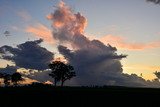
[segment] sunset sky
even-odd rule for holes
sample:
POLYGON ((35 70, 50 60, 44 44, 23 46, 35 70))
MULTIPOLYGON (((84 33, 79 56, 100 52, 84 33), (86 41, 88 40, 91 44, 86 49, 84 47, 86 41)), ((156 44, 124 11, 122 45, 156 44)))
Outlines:
MULTIPOLYGON (((102 42, 107 45, 108 43, 118 49, 117 54, 123 54, 128 55, 127 58, 123 58, 121 61, 123 66, 123 72, 130 74, 134 73, 140 76, 141 72, 144 79, 155 79, 154 71, 160 71, 160 5, 156 5, 152 3, 148 2, 144 0, 63 0, 66 4, 70 6, 75 13, 80 12, 87 20, 87 24, 84 33, 90 40, 96 39, 102 42)), ((53 12, 57 8, 55 7, 59 2, 59 0, 0 0, 0 46, 7 45, 15 47, 17 45, 29 41, 36 40, 40 38, 44 39, 42 46, 55 53, 57 57, 60 56, 58 52, 56 46, 59 44, 52 38, 52 32, 51 21, 47 19, 49 14, 53 12), (5 36, 4 31, 10 31, 10 36, 5 36)), ((7 64, 11 64, 13 63, 0 59, 0 67, 6 67, 7 64)))

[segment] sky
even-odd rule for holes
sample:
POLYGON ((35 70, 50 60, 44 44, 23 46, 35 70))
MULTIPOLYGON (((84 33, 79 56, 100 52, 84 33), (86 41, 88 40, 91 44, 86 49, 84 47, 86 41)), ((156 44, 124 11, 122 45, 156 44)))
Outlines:
MULTIPOLYGON (((151 80, 155 78, 154 71, 160 71, 160 23, 160 5, 156 5, 152 3, 148 2, 144 0, 63 0, 66 4, 70 6, 75 13, 80 12, 87 20, 87 24, 84 33, 90 40, 96 39, 102 42, 107 45, 108 43, 112 46, 114 46, 118 49, 117 54, 124 54, 128 55, 127 58, 122 58, 121 62, 123 66, 123 72, 129 74, 135 73, 139 76, 143 76, 143 78, 151 80)), ((44 39, 42 46, 59 56, 58 51, 56 47, 58 44, 52 38, 52 31, 51 22, 47 19, 47 15, 56 10, 56 5, 61 1, 57 0, 0 0, 0 46, 7 45, 15 47, 19 44, 23 43, 30 40, 36 40, 40 38, 44 39), (11 36, 5 36, 4 33, 5 31, 9 31, 11 36)), ((0 66, 4 68, 7 64, 11 64, 13 63, 4 60, 0 60, 0 66)))

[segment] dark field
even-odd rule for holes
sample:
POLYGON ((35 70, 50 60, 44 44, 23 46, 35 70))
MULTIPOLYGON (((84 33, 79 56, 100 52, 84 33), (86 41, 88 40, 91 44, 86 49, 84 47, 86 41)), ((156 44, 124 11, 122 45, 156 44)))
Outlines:
POLYGON ((45 107, 48 106, 54 107, 61 106, 66 106, 66 107, 71 106, 78 107, 76 106, 86 107, 84 106, 91 107, 89 106, 104 107, 108 106, 111 107, 116 105, 119 106, 129 106, 127 107, 133 106, 137 107, 138 106, 147 106, 154 107, 160 106, 160 89, 144 88, 137 88, 117 87, 110 86, 100 87, 55 87, 47 85, 36 85, 34 86, 13 87, 1 87, 0 90, 0 99, 1 97, 0 104, 1 102, 0 107, 7 106, 5 107, 12 106, 16 107, 19 106, 21 107, 26 106, 30 107, 32 106, 36 107, 41 106, 45 107))

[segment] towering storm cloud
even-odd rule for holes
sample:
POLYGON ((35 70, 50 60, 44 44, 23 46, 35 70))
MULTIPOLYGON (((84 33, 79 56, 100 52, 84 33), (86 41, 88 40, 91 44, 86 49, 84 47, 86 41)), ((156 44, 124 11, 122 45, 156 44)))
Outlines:
POLYGON ((107 46, 98 40, 90 40, 84 35, 84 31, 87 24, 87 21, 85 17, 79 13, 73 13, 69 7, 63 2, 59 2, 61 3, 57 6, 57 8, 54 12, 47 16, 48 19, 52 21, 53 33, 53 37, 57 40, 58 40, 60 45, 58 47, 59 52, 67 59, 69 63, 73 65, 78 76, 71 81, 72 82, 68 82, 68 84, 81 85, 116 85, 137 86, 145 86, 146 84, 145 80, 138 76, 134 74, 134 75, 123 74, 123 71, 122 66, 120 62, 121 59, 126 57, 126 55, 119 55, 116 53, 117 49, 108 44, 107 46))
POLYGON ((39 40, 32 41, 28 41, 17 46, 17 48, 14 48, 10 46, 4 46, 0 47, 0 54, 2 59, 8 60, 14 62, 17 67, 22 68, 28 69, 43 70, 48 69, 48 65, 53 59, 53 53, 49 51, 45 48, 41 47, 40 44, 43 40, 39 39, 39 40))
POLYGON ((87 22, 86 18, 79 13, 76 14, 72 13, 72 12, 69 7, 64 4, 64 2, 60 2, 60 3, 57 8, 57 10, 53 13, 47 16, 48 19, 52 21, 53 21, 53 23, 52 25, 55 30, 54 31, 54 35, 53 33, 54 38, 58 40, 62 43, 67 43, 72 45, 72 47, 77 48, 83 48, 90 44, 90 41, 84 36, 83 35, 84 29, 87 23, 87 22))

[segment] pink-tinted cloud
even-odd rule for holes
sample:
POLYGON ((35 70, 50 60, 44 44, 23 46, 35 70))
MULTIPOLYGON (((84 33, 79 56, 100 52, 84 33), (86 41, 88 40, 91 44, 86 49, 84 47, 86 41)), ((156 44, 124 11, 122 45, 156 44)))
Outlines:
POLYGON ((75 34, 83 34, 84 32, 84 30, 87 24, 87 22, 86 18, 79 13, 79 12, 75 14, 73 14, 70 8, 70 6, 69 8, 66 4, 65 6, 65 3, 61 1, 57 7, 57 9, 54 14, 52 13, 47 16, 47 20, 48 19, 52 21, 53 21, 52 27, 53 26, 55 27, 53 28, 60 29, 58 28, 63 28, 69 31, 70 33, 75 34))
POLYGON ((34 26, 29 26, 26 28, 26 32, 28 32, 34 34, 36 37, 41 38, 46 42, 50 43, 54 43, 54 40, 51 33, 50 29, 45 26, 42 24, 39 23, 34 26))
POLYGON ((11 30, 12 29, 16 31, 21 30, 16 26, 11 26, 11 30))
POLYGON ((135 50, 140 50, 149 49, 156 48, 160 48, 160 41, 154 41, 147 43, 133 43, 127 42, 126 38, 125 38, 121 36, 120 36, 106 35, 108 36, 104 36, 98 39, 101 41, 105 44, 109 44, 108 43, 120 49, 135 50))
POLYGON ((19 16, 25 21, 27 21, 31 20, 31 15, 26 11, 18 11, 17 14, 19 16))

